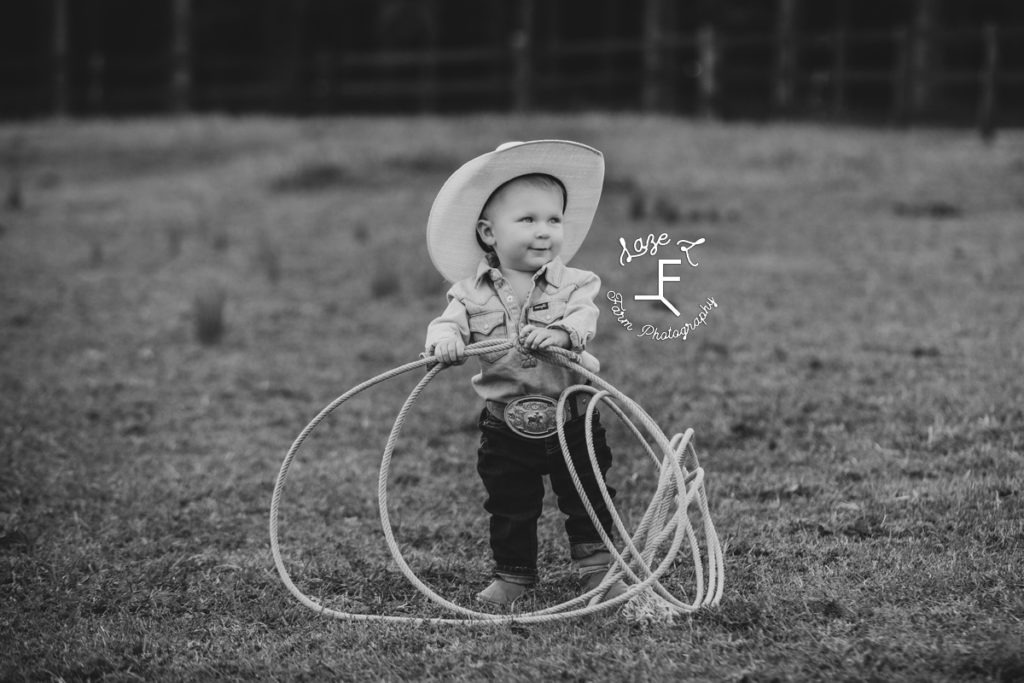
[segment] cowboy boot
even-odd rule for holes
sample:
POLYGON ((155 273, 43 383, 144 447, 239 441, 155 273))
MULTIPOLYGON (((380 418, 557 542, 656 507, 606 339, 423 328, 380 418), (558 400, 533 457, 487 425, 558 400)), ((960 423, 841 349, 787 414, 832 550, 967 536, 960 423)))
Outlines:
POLYGON ((533 585, 533 581, 525 583, 523 578, 506 575, 498 574, 493 582, 476 596, 478 602, 499 606, 508 606, 523 595, 533 585))
MULTIPOLYGON (((599 586, 612 566, 611 552, 604 550, 595 553, 585 558, 573 560, 583 582, 583 593, 588 592, 599 586)), ((591 603, 602 602, 613 599, 625 593, 629 589, 620 578, 606 588, 604 594, 596 596, 591 599, 591 603)))

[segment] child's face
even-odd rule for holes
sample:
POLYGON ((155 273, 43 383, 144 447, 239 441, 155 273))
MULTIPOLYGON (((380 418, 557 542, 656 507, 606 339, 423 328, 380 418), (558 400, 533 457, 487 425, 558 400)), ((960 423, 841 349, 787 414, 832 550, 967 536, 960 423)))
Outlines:
POLYGON ((511 183, 492 199, 486 211, 486 216, 478 222, 478 232, 483 242, 493 248, 499 258, 502 268, 533 273, 556 257, 561 251, 563 240, 563 198, 561 192, 554 188, 522 183, 511 183))

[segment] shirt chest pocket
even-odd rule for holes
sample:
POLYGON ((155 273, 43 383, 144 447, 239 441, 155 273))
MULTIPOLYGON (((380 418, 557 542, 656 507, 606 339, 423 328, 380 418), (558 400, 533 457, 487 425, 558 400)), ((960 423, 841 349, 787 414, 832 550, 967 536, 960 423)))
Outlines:
MULTIPOLYGON (((486 311, 470 315, 468 319, 471 343, 494 339, 499 339, 503 340, 507 338, 507 324, 504 311, 486 311)), ((508 350, 495 353, 484 353, 479 357, 486 362, 493 362, 502 356, 508 350)))
POLYGON ((551 300, 550 301, 538 303, 528 309, 527 314, 527 319, 530 324, 541 327, 545 327, 553 323, 561 320, 564 316, 566 308, 566 301, 551 300))

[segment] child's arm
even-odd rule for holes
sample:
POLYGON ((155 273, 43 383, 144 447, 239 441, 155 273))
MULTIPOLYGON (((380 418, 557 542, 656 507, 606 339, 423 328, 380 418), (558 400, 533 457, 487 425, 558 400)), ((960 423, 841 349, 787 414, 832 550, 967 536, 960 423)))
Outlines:
POLYGON ((595 303, 595 299, 599 294, 601 285, 600 278, 595 274, 589 271, 570 296, 562 319, 551 324, 546 329, 552 331, 563 331, 568 337, 568 343, 565 347, 577 353, 582 352, 596 331, 596 325, 600 310, 595 303))
POLYGON ((444 364, 460 364, 465 361, 465 346, 470 337, 468 322, 468 317, 465 306, 461 300, 449 292, 448 299, 448 304, 444 312, 432 321, 428 326, 423 357, 437 356, 444 364))

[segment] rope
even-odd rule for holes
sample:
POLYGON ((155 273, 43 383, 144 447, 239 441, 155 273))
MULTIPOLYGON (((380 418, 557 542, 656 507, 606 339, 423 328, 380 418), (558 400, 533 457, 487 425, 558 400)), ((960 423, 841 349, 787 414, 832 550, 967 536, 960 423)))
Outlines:
MULTIPOLYGON (((277 477, 271 502, 269 527, 272 556, 281 580, 299 602, 325 616, 354 621, 430 624, 462 624, 541 623, 579 617, 620 606, 625 617, 635 621, 664 621, 719 603, 724 587, 723 553, 709 513, 703 471, 691 442, 692 428, 669 439, 639 405, 581 364, 578 354, 557 347, 534 352, 541 360, 573 370, 592 384, 570 386, 558 397, 557 432, 569 473, 591 518, 613 558, 613 566, 599 585, 583 595, 544 609, 516 614, 496 614, 474 610, 451 602, 420 580, 408 565, 395 538, 388 510, 388 485, 393 452, 407 415, 423 390, 445 366, 428 357, 395 368, 357 385, 328 404, 300 433, 287 452, 277 477), (456 614, 459 618, 420 617, 354 613, 332 609, 304 594, 294 583, 284 564, 279 541, 279 507, 289 469, 304 442, 325 418, 350 398, 381 382, 423 366, 431 366, 406 399, 397 415, 383 453, 378 478, 378 508, 388 550, 404 576, 429 600, 456 614), (659 472, 657 488, 635 531, 630 533, 615 508, 603 477, 597 476, 601 494, 624 546, 620 552, 602 527, 584 489, 569 454, 565 434, 565 402, 575 392, 593 393, 585 414, 586 442, 593 471, 600 471, 593 442, 592 421, 598 402, 609 406, 639 440, 659 472), (662 584, 662 577, 676 564, 684 540, 689 544, 694 570, 693 598, 688 603, 677 597, 662 584), (609 586, 620 578, 630 584, 627 591, 614 599, 599 601, 609 586), (689 513, 693 504, 701 521, 706 550, 706 564, 689 513), (658 448, 654 449, 630 416, 639 421, 658 448)), ((516 346, 512 340, 488 340, 465 347, 467 356, 504 351, 516 346)))

